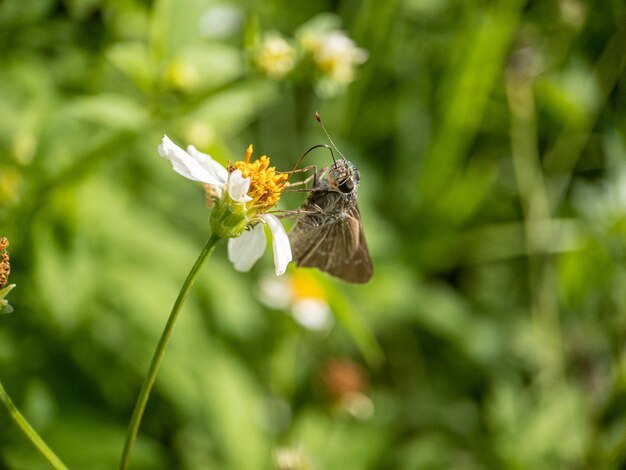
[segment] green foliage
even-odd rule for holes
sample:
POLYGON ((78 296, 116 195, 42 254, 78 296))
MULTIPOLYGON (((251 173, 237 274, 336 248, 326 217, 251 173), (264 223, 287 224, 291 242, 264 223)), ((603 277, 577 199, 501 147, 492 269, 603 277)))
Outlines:
MULTIPOLYGON (((208 213, 202 188, 177 176, 155 151, 164 132, 181 144, 192 144, 224 163, 241 159, 249 142, 283 171, 291 169, 304 150, 327 140, 313 118, 318 109, 338 146, 361 170, 360 207, 376 272, 368 286, 350 286, 321 274, 292 268, 277 286, 285 303, 270 302, 266 284, 274 276, 268 254, 247 276, 232 270, 223 242, 205 266, 177 324, 143 422, 131 468, 265 469, 296 455, 297 468, 351 469, 526 468, 622 468, 626 463, 626 295, 626 104, 624 4, 618 1, 552 0, 543 2, 343 1, 217 3, 211 0, 100 1, 10 0, 0 3, 0 235, 10 239, 13 314, 0 316, 0 380, 28 419, 70 468, 115 468, 119 462, 127 424, 148 363, 179 288, 208 235, 208 213), (300 51, 292 72, 273 77, 258 66, 258 55, 265 33, 280 34, 292 46, 308 28, 345 29, 358 47, 369 51, 368 61, 357 67, 353 84, 335 84, 300 51), (294 312, 303 288, 328 305, 335 321, 307 329, 294 312)), ((46 468, 46 464, 6 415, 0 411, 0 468, 46 468)), ((302 202, 302 194, 287 194, 280 206, 291 210, 302 202)), ((319 152, 308 163, 327 166, 327 154, 319 152)))

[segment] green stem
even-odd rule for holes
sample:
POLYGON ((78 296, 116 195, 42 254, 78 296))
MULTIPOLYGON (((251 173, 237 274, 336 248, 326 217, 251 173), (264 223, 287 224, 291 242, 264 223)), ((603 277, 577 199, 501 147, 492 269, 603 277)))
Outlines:
POLYGON ((120 470, 126 470, 129 465, 131 452, 137 436, 143 414, 159 369, 169 340, 174 326, 181 309, 200 269, 221 238, 215 235, 211 235, 188 275, 178 295, 153 356, 145 379, 137 399, 131 420, 128 429, 124 449, 120 466, 120 470))
POLYGON ((20 412, 9 397, 1 382, 0 383, 0 400, 6 407, 12 418, 43 456, 50 464, 54 469, 67 470, 67 468, 55 453, 53 452, 20 412))

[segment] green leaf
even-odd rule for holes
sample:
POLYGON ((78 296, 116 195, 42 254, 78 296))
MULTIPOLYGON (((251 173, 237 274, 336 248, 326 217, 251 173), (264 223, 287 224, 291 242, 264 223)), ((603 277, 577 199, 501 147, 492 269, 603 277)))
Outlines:
POLYGON ((323 285, 329 296, 329 302, 332 310, 338 321, 341 325, 352 338, 365 359, 370 366, 375 368, 381 365, 384 359, 384 354, 376 338, 371 329, 360 313, 353 305, 345 294, 331 281, 318 276, 318 278, 323 285))
POLYGON ((147 111, 130 98, 122 95, 112 94, 101 94, 97 96, 75 99, 68 107, 68 111, 71 116, 78 119, 102 125, 114 129, 133 130, 145 127, 148 116, 147 111))
POLYGON ((105 55, 112 65, 122 72, 134 82, 143 92, 148 92, 155 73, 155 67, 151 59, 150 52, 146 44, 136 41, 129 41, 113 44, 105 53, 105 55))

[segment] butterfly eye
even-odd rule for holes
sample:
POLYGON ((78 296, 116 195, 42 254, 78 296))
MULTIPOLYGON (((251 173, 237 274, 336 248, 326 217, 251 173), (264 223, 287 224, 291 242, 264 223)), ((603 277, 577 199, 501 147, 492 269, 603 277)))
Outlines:
POLYGON ((352 179, 351 178, 347 178, 341 182, 338 186, 338 188, 342 193, 347 194, 352 192, 354 188, 354 183, 352 179))

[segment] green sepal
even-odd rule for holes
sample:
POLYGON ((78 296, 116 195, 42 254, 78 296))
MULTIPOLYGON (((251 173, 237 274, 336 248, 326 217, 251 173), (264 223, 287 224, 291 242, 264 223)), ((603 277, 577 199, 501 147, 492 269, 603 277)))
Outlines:
POLYGON ((5 300, 6 295, 15 287, 15 284, 10 284, 1 289, 0 290, 0 314, 8 314, 13 312, 13 308, 7 303, 9 302, 5 300))
POLYGON ((209 223, 212 233, 222 238, 238 238, 248 225, 249 221, 245 211, 236 211, 230 205, 223 202, 223 200, 218 200, 212 211, 209 219, 209 223))
POLYGON ((0 304, 0 315, 7 314, 9 314, 13 312, 13 308, 5 301, 1 301, 4 302, 0 304))

